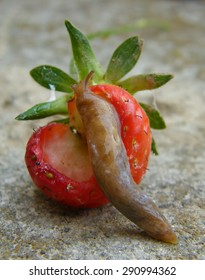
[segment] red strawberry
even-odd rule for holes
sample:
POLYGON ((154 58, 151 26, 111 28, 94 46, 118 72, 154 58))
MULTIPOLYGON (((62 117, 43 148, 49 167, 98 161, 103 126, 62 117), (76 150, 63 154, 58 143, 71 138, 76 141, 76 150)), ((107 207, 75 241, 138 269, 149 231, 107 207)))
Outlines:
MULTIPOLYGON (((100 206, 108 202, 101 190, 94 176, 90 162, 86 143, 83 137, 71 130, 68 125, 57 123, 51 123, 38 129, 31 137, 27 145, 25 157, 26 164, 30 174, 35 184, 48 196, 63 203, 76 207, 95 207, 100 206)), ((122 139, 126 149, 130 164, 131 172, 136 183, 140 182, 146 170, 151 147, 151 136, 148 117, 135 99, 127 92, 118 86, 110 85, 91 86, 92 91, 108 99, 114 106, 118 114, 121 125, 121 129, 122 139)), ((81 120, 77 112, 75 100, 68 103, 73 120, 74 126, 77 122, 78 131, 81 130, 81 120)))
POLYGON ((31 177, 36 185, 49 197, 68 205, 75 207, 87 207, 91 208, 100 206, 108 202, 106 198, 99 187, 95 178, 91 167, 86 144, 79 135, 74 134, 67 125, 58 123, 50 123, 34 132, 28 142, 25 155, 25 161, 31 177))
POLYGON ((141 181, 144 174, 145 174, 151 149, 151 144, 152 140, 150 128, 149 120, 146 114, 142 108, 133 96, 123 89, 117 86, 113 85, 98 85, 96 86, 92 86, 91 90, 107 99, 115 108, 117 112, 120 122, 121 126, 121 135, 124 145, 126 149, 130 165, 131 173, 136 183, 139 184, 141 181))
POLYGON ((129 161, 131 173, 136 183, 140 182, 146 170, 150 153, 152 140, 152 150, 157 153, 151 134, 150 127, 157 129, 161 129, 165 127, 164 121, 156 110, 148 105, 143 104, 139 105, 135 98, 130 95, 139 90, 149 89, 153 89, 164 84, 173 77, 170 75, 156 74, 136 75, 125 80, 121 80, 133 67, 136 63, 140 55, 142 47, 142 42, 137 36, 129 38, 116 49, 108 65, 107 69, 104 73, 98 63, 88 40, 86 36, 68 22, 66 20, 66 26, 70 36, 73 52, 73 59, 71 62, 72 75, 76 76, 77 80, 61 70, 55 67, 47 65, 43 65, 35 68, 31 71, 31 76, 41 85, 47 88, 53 88, 57 91, 65 92, 65 95, 53 101, 38 104, 16 117, 17 120, 30 120, 42 118, 54 115, 62 115, 66 117, 38 129, 31 137, 27 145, 25 159, 29 172, 35 184, 48 196, 69 205, 76 207, 97 207, 109 202, 101 191, 96 180, 92 170, 88 154, 86 142, 83 136, 84 130, 81 119, 76 107, 74 94, 72 89, 72 85, 85 78, 91 70, 94 72, 91 88, 93 92, 100 95, 113 105, 117 113, 121 126, 121 135, 127 154, 129 161))

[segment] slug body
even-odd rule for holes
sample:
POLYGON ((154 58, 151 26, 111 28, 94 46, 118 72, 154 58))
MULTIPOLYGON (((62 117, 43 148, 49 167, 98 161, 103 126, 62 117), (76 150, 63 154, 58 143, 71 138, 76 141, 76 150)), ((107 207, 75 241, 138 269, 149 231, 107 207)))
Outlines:
POLYGON ((93 93, 87 85, 89 77, 84 81, 83 81, 78 85, 73 87, 73 88, 77 95, 77 107, 83 122, 90 156, 94 173, 99 184, 102 190, 111 203, 125 216, 154 238, 160 240, 171 243, 177 243, 177 238, 171 227, 154 202, 145 195, 136 185, 131 175, 129 163, 127 157, 125 148, 120 135, 120 125, 117 113, 116 112, 114 106, 102 98, 93 93))

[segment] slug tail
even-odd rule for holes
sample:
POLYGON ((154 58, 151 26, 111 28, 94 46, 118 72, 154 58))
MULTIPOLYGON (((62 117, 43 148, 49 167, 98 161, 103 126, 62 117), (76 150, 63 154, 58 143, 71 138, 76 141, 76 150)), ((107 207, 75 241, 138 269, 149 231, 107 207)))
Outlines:
POLYGON ((178 244, 178 239, 176 235, 172 229, 168 229, 170 230, 165 233, 164 234, 161 239, 162 241, 173 244, 178 244))
MULTIPOLYGON (((149 232, 149 230, 145 230, 146 233, 153 238, 158 239, 156 240, 162 241, 166 243, 174 244, 178 244, 178 239, 175 233, 172 229, 170 225, 168 223, 168 221, 165 226, 166 229, 161 231, 161 233, 158 232, 160 231, 154 232, 155 231, 149 232)), ((143 228, 142 226, 141 228, 143 228)))

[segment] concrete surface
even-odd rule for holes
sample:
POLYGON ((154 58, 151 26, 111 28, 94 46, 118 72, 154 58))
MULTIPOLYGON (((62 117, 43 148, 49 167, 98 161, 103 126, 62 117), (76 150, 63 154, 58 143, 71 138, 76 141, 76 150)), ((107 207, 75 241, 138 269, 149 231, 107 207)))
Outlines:
MULTIPOLYGON (((0 0, 0 86, 1 90, 0 133, 0 259, 201 259, 205 259, 205 171, 205 128, 204 124, 205 114, 204 106, 205 102, 204 80, 205 76, 205 35, 205 1, 199 1, 124 0, 114 1, 107 0, 97 1, 69 0, 54 1, 0 0), (47 99, 48 92, 36 84, 29 76, 29 70, 40 64, 51 64, 66 70, 70 51, 68 36, 64 24, 64 19, 69 19, 83 31, 89 33, 100 29, 132 22, 141 19, 156 20, 157 25, 135 30, 144 40, 144 50, 135 73, 148 72, 164 72, 173 73, 175 77, 171 82, 160 89, 155 90, 156 102, 167 123, 167 130, 155 133, 155 138, 158 144, 160 155, 151 157, 148 171, 141 186, 148 195, 153 198, 173 226, 179 238, 179 244, 175 246, 155 241, 139 231, 137 227, 127 220, 110 205, 100 209, 76 211, 60 206, 44 197, 31 182, 24 164, 24 154, 26 142, 33 130, 43 122, 18 122, 14 120, 15 116, 35 103, 47 99)), ((105 65, 108 58, 114 49, 128 34, 115 37, 94 40, 93 45, 101 62, 105 65)), ((139 99, 152 98, 149 93, 139 94, 139 99)))

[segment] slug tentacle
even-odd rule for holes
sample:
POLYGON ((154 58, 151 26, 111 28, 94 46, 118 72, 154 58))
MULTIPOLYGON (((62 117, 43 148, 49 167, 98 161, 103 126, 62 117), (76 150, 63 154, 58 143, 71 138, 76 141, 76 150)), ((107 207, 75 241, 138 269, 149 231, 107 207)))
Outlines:
POLYGON ((119 119, 114 107, 114 106, 101 97, 93 93, 90 89, 88 85, 89 80, 93 74, 91 72, 88 77, 78 85, 73 86, 73 88, 76 93, 77 97, 76 101, 78 110, 82 119, 85 130, 85 135, 87 140, 88 148, 94 173, 101 188, 109 200, 120 212, 150 235, 156 239, 171 243, 177 243, 177 238, 171 227, 166 219, 161 213, 159 209, 152 200, 147 197, 136 185, 130 173, 130 168, 125 149, 120 133, 119 119))

